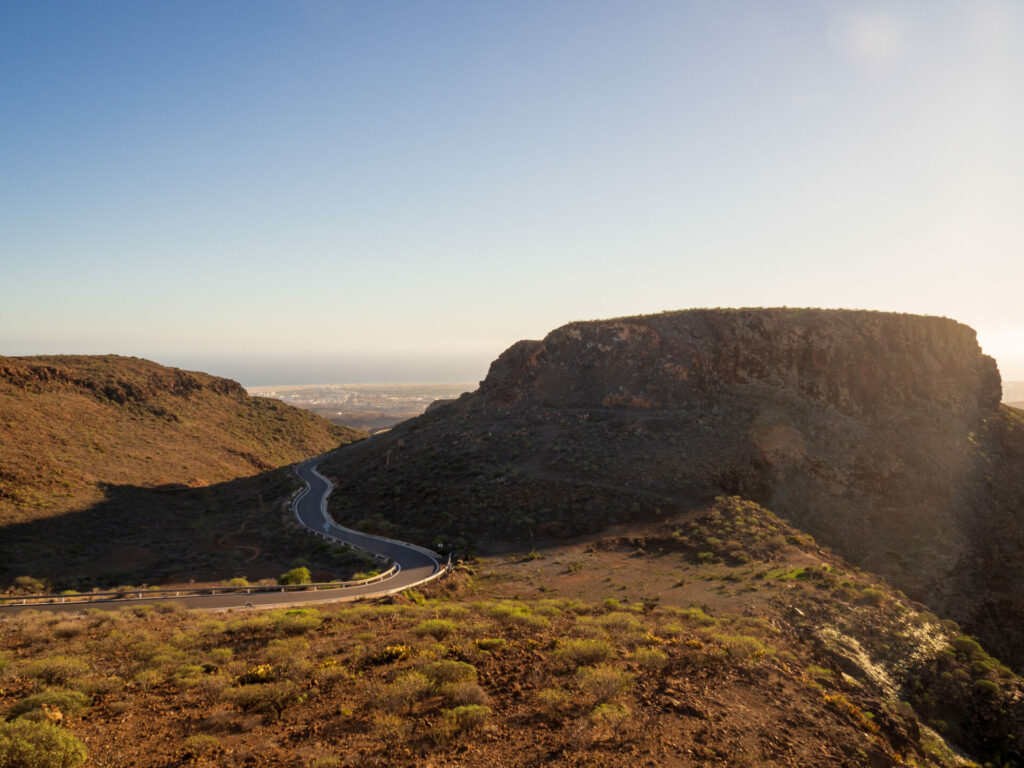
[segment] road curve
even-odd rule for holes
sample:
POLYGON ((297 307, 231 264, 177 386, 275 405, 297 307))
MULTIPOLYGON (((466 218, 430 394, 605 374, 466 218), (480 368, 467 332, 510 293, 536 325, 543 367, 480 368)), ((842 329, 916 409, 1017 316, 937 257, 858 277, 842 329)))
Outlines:
POLYGON ((436 554, 414 545, 361 533, 336 525, 326 513, 326 499, 332 489, 331 482, 317 472, 316 467, 322 456, 297 464, 295 471, 307 486, 293 501, 293 509, 299 522, 318 534, 326 534, 383 559, 390 558, 397 565, 397 572, 385 579, 368 584, 312 591, 229 593, 175 597, 166 596, 59 603, 17 604, 0 605, 0 614, 16 613, 28 609, 51 612, 78 612, 89 608, 116 609, 125 606, 171 601, 190 609, 224 610, 234 608, 279 607, 305 604, 346 601, 384 596, 413 586, 437 573, 444 567, 436 554))

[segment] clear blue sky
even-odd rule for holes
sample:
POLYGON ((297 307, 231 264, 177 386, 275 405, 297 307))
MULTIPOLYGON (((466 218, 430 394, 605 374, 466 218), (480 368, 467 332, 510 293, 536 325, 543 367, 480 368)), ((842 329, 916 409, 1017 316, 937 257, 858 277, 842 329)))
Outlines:
POLYGON ((1024 377, 1024 4, 1011 0, 868 2, 559 1, 467 2, 161 1, 0 0, 0 354, 117 352, 234 376, 251 385, 370 379, 475 380, 507 345, 574 320, 701 306, 802 306, 859 307, 946 315, 973 325, 1009 380, 1024 377))

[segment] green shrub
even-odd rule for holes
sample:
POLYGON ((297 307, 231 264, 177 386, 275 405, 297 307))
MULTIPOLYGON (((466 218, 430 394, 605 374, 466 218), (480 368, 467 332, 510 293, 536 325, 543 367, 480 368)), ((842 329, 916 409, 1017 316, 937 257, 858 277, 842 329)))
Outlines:
POLYGON ((311 575, 309 569, 303 565, 299 567, 293 568, 279 577, 278 583, 282 585, 302 585, 311 583, 311 575))
POLYGON ((246 712, 273 713, 279 716, 288 705, 297 698, 297 686, 288 680, 279 682, 261 683, 238 686, 224 689, 221 693, 221 698, 246 712))
POLYGON ((20 576, 15 578, 13 584, 17 591, 21 592, 40 593, 48 592, 49 586, 47 582, 30 576, 20 576))
POLYGON ((626 638, 643 633, 643 624, 635 614, 620 611, 610 613, 600 617, 597 620, 599 624, 614 636, 621 638, 626 638))
POLYGON ((367 661, 372 664, 382 664, 389 663, 405 659, 412 654, 412 647, 405 645, 399 644, 397 645, 389 645, 369 656, 367 661))
POLYGON ((162 672, 156 669, 144 668, 135 673, 131 679, 142 688, 147 690, 160 683, 163 682, 165 676, 162 672))
POLYGON ((55 690, 50 690, 31 695, 13 705, 6 714, 9 720, 37 710, 41 711, 44 705, 60 710, 65 715, 75 715, 90 704, 89 697, 77 691, 55 690))
POLYGON ((661 650, 650 648, 638 648, 633 655, 633 659, 642 670, 648 673, 656 673, 665 667, 668 662, 668 656, 661 650))
POLYGON ((885 593, 881 590, 870 588, 866 588, 861 591, 861 597, 864 602, 874 605, 879 605, 883 603, 885 599, 885 593))
POLYGON ((246 685, 270 682, 277 678, 277 672, 272 664, 261 664, 251 667, 249 671, 239 677, 237 682, 241 685, 246 685))
POLYGON ((208 654, 211 662, 219 666, 227 665, 232 660, 234 653, 233 649, 229 647, 218 647, 210 650, 208 654))
POLYGON ((214 736, 207 734, 198 734, 185 738, 184 745, 189 753, 197 757, 208 756, 220 751, 221 747, 220 740, 214 736))
POLYGON ((678 615, 682 617, 693 621, 702 626, 712 626, 718 623, 718 619, 708 615, 700 607, 691 607, 678 611, 678 615))
POLYGON ((631 714, 629 709, 622 704, 604 703, 597 706, 590 714, 590 720, 596 726, 607 730, 613 733, 618 733, 629 722, 631 714))
POLYGON ((495 651, 504 647, 507 643, 504 638, 479 638, 475 640, 477 648, 484 651, 495 651))
POLYGON ((573 667, 595 664, 608 658, 612 652, 612 647, 607 641, 599 639, 570 639, 560 645, 554 654, 555 658, 569 663, 573 667))
POLYGON ((577 680, 583 693, 592 700, 599 702, 605 702, 609 701, 630 687, 633 683, 633 676, 610 665, 605 664, 590 668, 586 667, 581 669, 577 673, 577 680))
POLYGON ((513 601, 503 601, 501 602, 493 602, 484 604, 484 609, 490 616, 507 625, 515 625, 528 628, 540 628, 548 625, 548 620, 542 616, 535 616, 526 605, 513 601))
POLYGON ((441 619, 431 619, 422 622, 413 629, 414 633, 419 636, 430 635, 439 641, 457 631, 457 625, 452 621, 441 619))
POLYGON ((81 659, 63 656, 54 656, 30 662, 24 669, 25 676, 42 680, 48 684, 57 685, 65 684, 75 678, 85 674, 89 671, 88 665, 81 659))
POLYGON ((295 635, 313 631, 321 626, 322 621, 316 611, 308 609, 293 609, 280 614, 274 614, 272 618, 275 630, 281 633, 295 635))
POLYGON ((481 705, 488 703, 488 698, 486 692, 477 683, 473 682, 464 681, 442 686, 441 691, 448 700, 455 704, 462 705, 468 705, 472 704, 481 705))
POLYGON ((477 678, 477 669, 472 665, 465 662, 450 660, 440 660, 429 664, 422 668, 421 673, 435 686, 466 682, 475 682, 477 678))
POLYGON ((711 638, 723 645, 729 656, 744 659, 759 659, 764 656, 774 654, 774 649, 767 647, 758 638, 747 635, 728 635, 716 634, 711 638))
POLYGON ((378 697, 378 706, 390 712, 411 711, 416 702, 425 696, 431 690, 431 681, 425 676, 418 672, 409 672, 397 678, 392 682, 383 687, 378 697))
POLYGON ((564 689, 558 688, 550 688, 539 691, 536 695, 536 700, 542 712, 549 718, 556 719, 562 716, 570 706, 572 699, 570 692, 564 689))
POLYGON ((0 766, 7 768, 76 768, 84 763, 87 757, 86 751, 81 742, 66 730, 46 722, 35 722, 22 718, 9 722, 0 722, 0 766))
POLYGON ((482 727, 493 711, 487 706, 475 704, 469 704, 445 711, 444 715, 446 720, 453 725, 456 732, 464 732, 476 730, 482 727))
POLYGON ((970 637, 965 635, 961 635, 951 640, 950 644, 957 652, 966 656, 970 659, 981 658, 985 658, 987 654, 977 641, 970 637))
POLYGON ((831 680, 834 676, 833 671, 816 665, 810 665, 805 669, 805 674, 810 678, 816 680, 831 680))
POLYGON ((525 612, 513 612, 507 617, 506 622, 523 628, 536 629, 541 629, 549 625, 549 620, 543 616, 525 612))
POLYGON ((993 698, 997 698, 1001 697, 1002 691, 998 684, 991 680, 983 678, 975 681, 974 686, 977 691, 985 695, 993 698))

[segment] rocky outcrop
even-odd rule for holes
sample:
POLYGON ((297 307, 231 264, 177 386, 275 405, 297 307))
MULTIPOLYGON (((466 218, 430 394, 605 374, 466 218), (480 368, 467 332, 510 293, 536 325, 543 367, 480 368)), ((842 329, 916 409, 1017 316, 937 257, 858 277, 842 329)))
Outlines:
POLYGON ((764 310, 696 310, 606 321, 572 323, 554 331, 542 341, 520 341, 495 360, 480 390, 492 403, 506 405, 528 399, 558 407, 673 407, 699 397, 754 383, 786 389, 850 415, 896 405, 932 404, 968 416, 981 409, 996 410, 1002 397, 1000 380, 994 359, 980 353, 974 330, 950 319, 879 312, 772 309, 764 310))
MULTIPOLYGON (((865 311, 753 309, 686 311, 565 325, 539 341, 518 341, 494 362, 478 391, 406 423, 339 460, 340 488, 333 502, 388 520, 480 546, 492 537, 527 540, 550 533, 579 534, 610 524, 675 512, 722 493, 745 497, 775 511, 861 566, 886 576, 902 589, 978 631, 1009 605, 1024 627, 1024 519, 1024 423, 1001 403, 1001 382, 995 362, 980 351, 974 330, 951 319, 865 311)), ((1024 635, 1002 653, 1024 668, 1024 635)))

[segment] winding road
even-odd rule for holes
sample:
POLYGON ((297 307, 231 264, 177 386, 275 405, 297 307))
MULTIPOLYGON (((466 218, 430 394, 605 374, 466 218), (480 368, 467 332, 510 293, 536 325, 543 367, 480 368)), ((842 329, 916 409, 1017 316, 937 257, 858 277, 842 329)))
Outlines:
POLYGON ((171 600, 188 608, 220 610, 274 606, 279 607, 306 604, 347 601, 385 596, 415 586, 440 574, 445 568, 437 554, 411 544, 362 533, 337 525, 326 512, 326 502, 333 485, 315 469, 323 457, 317 457, 296 465, 295 472, 307 484, 291 504, 299 523, 319 535, 345 542, 383 560, 393 560, 396 571, 383 579, 363 584, 358 583, 339 588, 320 588, 315 590, 251 592, 240 591, 174 596, 142 593, 144 597, 106 599, 70 602, 37 602, 0 604, 0 614, 18 612, 27 608, 51 612, 74 612, 92 608, 114 609, 128 605, 171 600))

